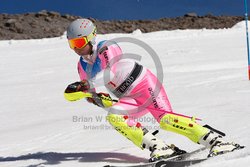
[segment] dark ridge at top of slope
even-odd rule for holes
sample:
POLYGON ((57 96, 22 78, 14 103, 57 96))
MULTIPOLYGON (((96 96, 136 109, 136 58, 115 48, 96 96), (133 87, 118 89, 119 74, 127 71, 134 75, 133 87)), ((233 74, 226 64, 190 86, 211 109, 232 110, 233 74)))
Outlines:
MULTIPOLYGON (((211 29, 230 28, 237 23, 243 20, 245 18, 242 16, 214 16, 210 14, 203 16, 199 16, 194 13, 190 13, 181 17, 171 18, 163 18, 155 20, 109 20, 103 21, 92 18, 89 18, 97 24, 99 34, 114 33, 130 33, 139 28, 144 33, 163 30, 188 29, 203 29, 201 28, 211 29)), ((52 11, 46 11, 44 10, 37 13, 15 14, 12 15, 8 14, 0 14, 0 40, 19 39, 35 39, 55 37, 61 36, 65 32, 68 25, 74 20, 83 17, 68 15, 69 14, 61 15, 60 13, 52 11)))

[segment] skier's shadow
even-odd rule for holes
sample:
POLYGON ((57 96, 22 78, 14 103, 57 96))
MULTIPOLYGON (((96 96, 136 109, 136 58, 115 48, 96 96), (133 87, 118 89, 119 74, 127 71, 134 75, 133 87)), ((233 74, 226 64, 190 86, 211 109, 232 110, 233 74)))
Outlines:
POLYGON ((69 161, 90 162, 101 162, 122 163, 132 163, 147 162, 147 159, 128 154, 124 153, 110 152, 96 152, 76 153, 68 153, 48 152, 38 152, 36 153, 23 155, 15 157, 0 157, 0 163, 3 162, 19 161, 36 159, 37 160, 44 160, 45 162, 34 165, 30 165, 30 167, 34 167, 42 165, 54 165, 59 164, 64 161, 69 161))

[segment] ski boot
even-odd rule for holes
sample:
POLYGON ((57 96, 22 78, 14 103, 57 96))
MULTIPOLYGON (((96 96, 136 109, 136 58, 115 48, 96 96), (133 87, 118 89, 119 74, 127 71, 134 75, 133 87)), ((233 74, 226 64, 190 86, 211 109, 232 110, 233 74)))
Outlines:
POLYGON ((240 145, 233 142, 227 142, 222 139, 222 135, 219 134, 213 131, 209 131, 205 136, 200 139, 199 143, 206 146, 208 148, 210 148, 210 153, 209 151, 208 157, 212 157, 215 156, 229 152, 231 152, 235 150, 244 148, 244 146, 240 146, 240 145))
POLYGON ((169 158, 174 156, 186 153, 186 151, 182 150, 177 147, 173 145, 170 146, 166 144, 161 140, 157 138, 156 138, 155 134, 159 132, 157 131, 155 132, 151 134, 151 133, 147 131, 144 136, 143 139, 142 147, 145 148, 149 149, 151 152, 149 162, 152 162, 157 161, 163 159, 169 158))

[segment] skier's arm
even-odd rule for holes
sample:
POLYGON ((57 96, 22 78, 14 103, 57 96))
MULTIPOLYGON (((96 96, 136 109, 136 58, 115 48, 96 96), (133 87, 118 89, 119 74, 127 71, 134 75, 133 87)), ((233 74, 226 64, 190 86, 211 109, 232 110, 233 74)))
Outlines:
POLYGON ((98 50, 99 58, 100 58, 102 63, 101 66, 102 64, 102 69, 104 69, 108 67, 111 67, 113 64, 121 59, 122 51, 118 44, 116 42, 110 41, 106 41, 108 42, 104 43, 102 47, 98 50))
POLYGON ((88 77, 85 71, 82 69, 80 61, 79 61, 77 65, 78 75, 79 73, 80 80, 87 80, 88 78, 88 77))

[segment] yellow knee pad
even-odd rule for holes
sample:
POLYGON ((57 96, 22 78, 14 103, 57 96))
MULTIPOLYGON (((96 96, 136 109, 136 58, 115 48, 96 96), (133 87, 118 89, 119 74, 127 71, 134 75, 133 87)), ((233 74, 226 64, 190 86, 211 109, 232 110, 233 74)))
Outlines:
POLYGON ((139 123, 134 126, 129 126, 126 122, 127 117, 122 115, 113 114, 109 114, 107 117, 107 119, 109 122, 117 131, 128 139, 132 141, 134 144, 142 149, 143 149, 142 147, 143 135, 143 131, 140 124, 139 123))
POLYGON ((189 118, 184 117, 172 114, 165 114, 167 115, 163 116, 160 122, 160 127, 165 130, 177 133, 183 135, 187 137, 194 142, 197 143, 198 143, 199 139, 209 132, 209 130, 198 124, 193 120, 189 118))

